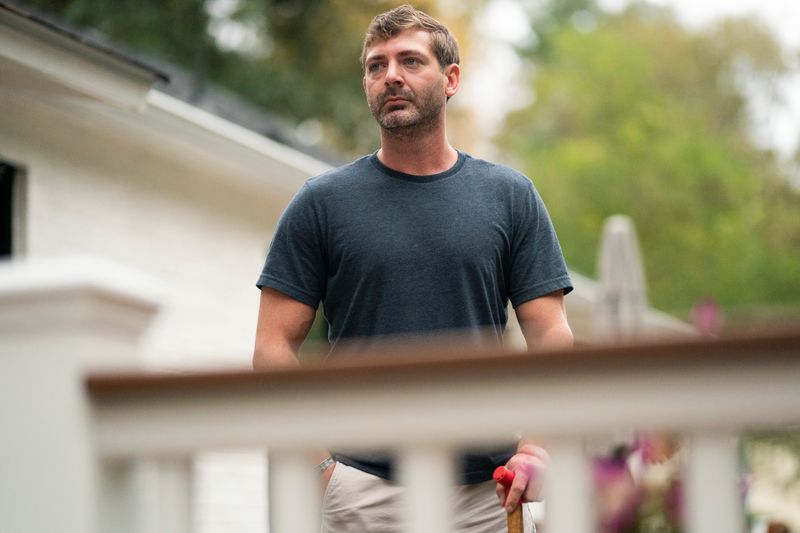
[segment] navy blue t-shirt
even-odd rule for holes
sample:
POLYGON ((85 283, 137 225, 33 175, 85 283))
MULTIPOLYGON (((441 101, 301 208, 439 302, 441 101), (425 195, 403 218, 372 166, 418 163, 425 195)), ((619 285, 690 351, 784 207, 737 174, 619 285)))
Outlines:
MULTIPOLYGON (((382 164, 375 154, 308 180, 284 212, 277 227, 257 287, 270 287, 314 308, 321 302, 329 326, 330 356, 335 356, 337 344, 343 341, 377 341, 386 337, 479 332, 483 343, 487 336, 500 344, 507 320, 507 302, 515 306, 558 290, 571 291, 571 284, 556 235, 541 198, 528 178, 510 168, 480 160, 460 152, 456 164, 445 172, 428 176, 414 176, 395 171, 382 164)), ((505 462, 509 454, 486 454, 465 459, 463 478, 469 483, 489 480, 494 466, 505 462)), ((385 457, 355 457, 337 455, 336 459, 382 477, 391 476, 385 457)))

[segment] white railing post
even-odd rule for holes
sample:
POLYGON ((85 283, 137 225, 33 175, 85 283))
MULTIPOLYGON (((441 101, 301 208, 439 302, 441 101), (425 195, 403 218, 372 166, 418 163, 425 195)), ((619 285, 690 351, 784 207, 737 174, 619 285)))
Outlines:
POLYGON ((547 448, 551 458, 545 494, 545 512, 546 532, 590 533, 594 531, 590 462, 581 441, 577 439, 565 439, 548 443, 547 448))
POLYGON ((190 456, 153 459, 117 459, 104 462, 100 468, 99 488, 99 531, 118 533, 191 533, 193 525, 193 488, 192 461, 190 456))
POLYGON ((397 458, 398 480, 401 486, 405 487, 401 518, 404 527, 402 531, 409 533, 445 533, 453 530, 453 488, 455 484, 454 457, 452 449, 446 446, 420 445, 420 446, 401 449, 397 458))
POLYGON ((689 452, 686 475, 686 527, 688 533, 742 533, 744 529, 744 517, 741 492, 739 486, 739 472, 737 446, 737 440, 732 432, 695 432, 689 439, 689 452))
POLYGON ((83 371, 90 368, 130 365, 134 360, 138 340, 157 309, 156 288, 128 269, 89 259, 74 259, 2 264, 0 268, 0 433, 0 464, 3 510, 0 514, 0 531, 58 531, 64 533, 86 533, 98 530, 99 471, 91 430, 91 414, 81 379, 83 371))
POLYGON ((319 533, 320 523, 320 506, 321 500, 319 480, 314 469, 313 455, 306 450, 294 451, 282 451, 271 451, 269 455, 269 487, 271 523, 270 533, 319 533))

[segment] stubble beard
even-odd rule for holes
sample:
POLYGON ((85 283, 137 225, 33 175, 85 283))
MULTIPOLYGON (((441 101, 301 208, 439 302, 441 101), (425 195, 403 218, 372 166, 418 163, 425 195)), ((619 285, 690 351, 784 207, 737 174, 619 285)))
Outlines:
POLYGON ((443 86, 434 86, 419 94, 415 94, 408 90, 387 90, 376 98, 370 99, 368 103, 371 111, 376 120, 384 132, 394 136, 407 136, 433 130, 437 125, 444 103, 441 97, 443 86), (407 101, 396 106, 402 105, 403 109, 393 109, 393 106, 385 106, 385 100, 393 96, 402 98, 407 101))

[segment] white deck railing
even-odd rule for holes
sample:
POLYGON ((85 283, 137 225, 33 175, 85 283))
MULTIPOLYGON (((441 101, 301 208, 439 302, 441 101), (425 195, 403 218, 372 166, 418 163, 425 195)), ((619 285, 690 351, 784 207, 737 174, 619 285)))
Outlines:
MULTIPOLYGON (((743 532, 743 514, 738 485, 737 435, 744 430, 781 427, 800 420, 800 335, 788 335, 722 341, 580 350, 560 353, 491 355, 472 353, 458 359, 442 353, 414 354, 412 360, 365 360, 321 368, 265 374, 237 373, 172 376, 89 376, 87 383, 94 420, 92 429, 100 456, 108 463, 146 457, 185 460, 199 450, 262 446, 271 452, 274 531, 281 533, 310 533, 318 531, 314 476, 310 453, 321 448, 392 448, 397 453, 403 482, 412 488, 408 531, 440 533, 448 530, 447 495, 451 481, 449 466, 459 446, 503 443, 518 431, 534 434, 545 441, 552 457, 551 482, 547 492, 547 531, 592 532, 591 495, 585 441, 637 427, 683 433, 689 444, 686 478, 689 533, 743 532)), ((124 491, 111 500, 128 498, 124 491)))
POLYGON ((407 356, 354 360, 323 367, 267 373, 235 372, 159 375, 137 372, 85 373, 85 350, 113 353, 122 338, 132 338, 130 327, 148 308, 145 302, 94 288, 40 294, 1 302, 4 317, 27 335, 5 327, 0 354, 2 389, 2 459, 0 531, 11 533, 58 532, 190 532, 191 457, 198 451, 232 448, 263 448, 270 456, 271 532, 276 533, 318 533, 318 500, 312 453, 321 448, 390 448, 396 452, 401 481, 410 488, 406 532, 441 533, 449 530, 447 503, 455 452, 465 446, 498 444, 523 431, 544 440, 553 460, 547 494, 546 532, 589 533, 594 527, 586 442, 636 428, 679 432, 688 439, 686 476, 687 533, 728 533, 744 531, 741 497, 738 490, 737 436, 746 430, 779 428, 800 422, 800 334, 767 335, 750 338, 587 349, 531 355, 419 350, 407 356), (142 513, 144 499, 151 498, 158 489, 158 515, 142 513), (93 323, 103 323, 102 342, 90 342, 93 323))

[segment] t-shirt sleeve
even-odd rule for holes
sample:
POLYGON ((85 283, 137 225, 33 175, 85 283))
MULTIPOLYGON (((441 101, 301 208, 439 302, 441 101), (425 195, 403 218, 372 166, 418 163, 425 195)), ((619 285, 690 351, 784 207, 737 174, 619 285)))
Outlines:
POLYGON ((311 189, 307 182, 289 204, 279 221, 266 258, 265 264, 256 284, 258 288, 270 287, 314 308, 316 308, 323 295, 325 286, 324 249, 320 227, 319 214, 316 207, 311 189))
POLYGON ((533 299, 561 290, 566 294, 572 290, 571 282, 556 233, 543 201, 531 182, 528 180, 524 192, 515 203, 514 209, 513 232, 511 247, 511 265, 509 299, 514 307, 533 299))

